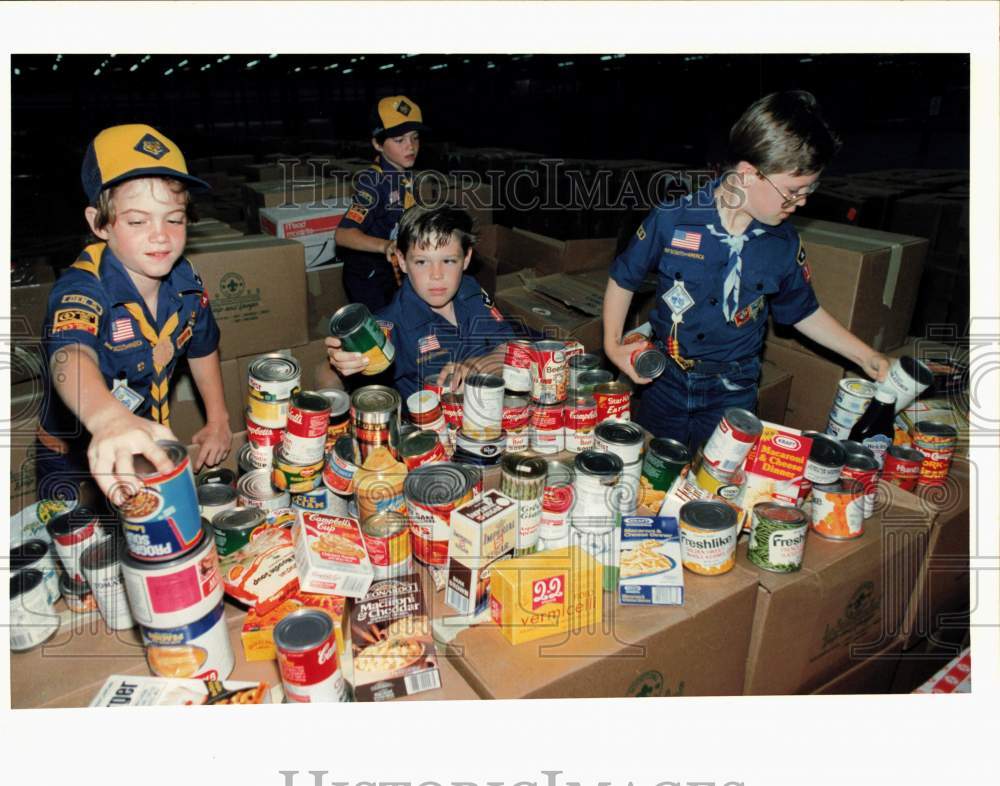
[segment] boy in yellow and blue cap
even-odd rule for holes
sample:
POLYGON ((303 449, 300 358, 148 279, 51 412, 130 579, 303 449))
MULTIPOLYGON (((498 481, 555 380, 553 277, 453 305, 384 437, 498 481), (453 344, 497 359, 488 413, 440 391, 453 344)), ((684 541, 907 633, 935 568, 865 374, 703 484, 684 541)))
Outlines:
POLYGON ((206 408, 207 423, 192 439, 201 447, 195 469, 220 462, 228 453, 231 439, 217 348, 219 333, 203 284, 184 254, 187 221, 194 215, 188 188, 207 189, 207 183, 188 174, 184 157, 175 143, 149 125, 133 124, 106 128, 89 144, 80 173, 88 201, 84 216, 98 241, 87 246, 56 283, 49 299, 43 339, 47 359, 44 409, 38 435, 38 489, 40 498, 76 497, 87 466, 102 491, 116 503, 135 486, 133 455, 142 454, 160 471, 171 469, 166 455, 154 440, 171 438, 168 398, 170 379, 178 360, 185 355, 206 408))
POLYGON ((378 154, 372 167, 358 173, 351 207, 341 221, 336 232, 337 254, 343 262, 343 282, 349 301, 363 303, 373 312, 388 304, 399 285, 399 276, 395 266, 395 238, 403 212, 415 204, 413 170, 419 150, 421 132, 426 130, 419 106, 405 95, 383 97, 378 103, 371 119, 371 142, 378 154))

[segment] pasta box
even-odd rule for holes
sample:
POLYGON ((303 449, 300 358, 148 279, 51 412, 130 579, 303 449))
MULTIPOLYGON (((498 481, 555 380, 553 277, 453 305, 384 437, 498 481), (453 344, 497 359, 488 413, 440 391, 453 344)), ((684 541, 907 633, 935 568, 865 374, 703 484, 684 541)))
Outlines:
POLYGON ((374 578, 374 572, 356 519, 309 511, 299 510, 292 531, 296 568, 298 572, 301 589, 306 592, 321 593, 360 598, 367 592, 374 578))
POLYGON ((292 612, 304 607, 320 609, 326 612, 334 620, 336 642, 339 657, 343 658, 345 653, 346 628, 345 599, 341 596, 304 592, 300 590, 285 599, 276 607, 262 612, 253 606, 247 613, 241 631, 241 639, 246 662, 274 660, 276 656, 273 634, 274 627, 279 621, 292 612))
POLYGON ((684 582, 677 520, 673 517, 627 516, 622 519, 619 589, 619 603, 627 605, 684 605, 684 582))

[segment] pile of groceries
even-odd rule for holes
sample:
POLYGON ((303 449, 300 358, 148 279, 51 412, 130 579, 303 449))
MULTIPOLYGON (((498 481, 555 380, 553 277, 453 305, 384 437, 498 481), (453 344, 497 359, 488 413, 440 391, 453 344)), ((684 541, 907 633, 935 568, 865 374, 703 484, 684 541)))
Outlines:
MULTIPOLYGON (((749 562, 767 571, 788 572, 801 569, 808 533, 837 540, 860 538, 874 509, 878 479, 910 489, 944 483, 956 430, 945 422, 899 418, 929 382, 927 369, 909 357, 899 360, 880 387, 852 379, 841 385, 830 429, 846 424, 842 412, 859 414, 849 433, 799 432, 733 408, 697 454, 671 439, 652 438, 630 420, 631 385, 613 379, 576 341, 510 341, 502 374, 471 373, 461 393, 430 383, 404 401, 392 387, 365 385, 348 394, 340 390, 301 391, 299 363, 292 357, 262 356, 249 367, 246 445, 239 455, 239 475, 225 469, 207 470, 196 479, 183 446, 161 442, 174 463, 171 472, 140 471, 145 488, 120 509, 121 526, 104 527, 93 512, 79 506, 50 515, 45 528, 62 564, 62 592, 68 601, 88 590, 110 629, 139 626, 152 678, 111 675, 93 703, 116 706, 150 703, 240 703, 271 700, 267 686, 226 682, 235 666, 224 618, 223 596, 246 610, 241 639, 246 661, 277 659, 286 701, 384 700, 441 688, 433 624, 442 613, 468 619, 469 624, 496 625, 511 646, 599 621, 607 592, 621 604, 684 604, 683 569, 706 576, 723 574, 735 565, 737 540, 746 532, 749 562), (445 607, 432 608, 427 592, 441 593, 445 607)), ((47 541, 41 539, 20 545, 11 586, 21 615, 12 619, 12 649, 30 649, 49 638, 59 587, 47 541)), ((388 337, 378 346, 387 366, 392 357, 388 337)))

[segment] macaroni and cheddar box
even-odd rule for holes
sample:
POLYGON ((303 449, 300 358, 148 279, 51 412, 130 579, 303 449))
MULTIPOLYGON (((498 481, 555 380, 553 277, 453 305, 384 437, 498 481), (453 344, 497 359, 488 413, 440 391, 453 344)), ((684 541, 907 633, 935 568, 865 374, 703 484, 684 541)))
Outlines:
POLYGON ((625 516, 622 520, 622 531, 619 588, 619 603, 627 605, 637 604, 648 605, 682 605, 684 598, 683 568, 677 520, 671 517, 625 516))
POLYGON ((510 644, 518 644, 599 624, 602 619, 602 567, 590 554, 576 546, 501 561, 491 568, 489 614, 510 644))
POLYGON ((292 612, 304 607, 321 609, 329 614, 334 621, 338 655, 343 658, 345 651, 345 630, 347 626, 347 616, 345 612, 345 598, 338 596, 298 591, 265 613, 259 613, 256 608, 251 608, 247 613, 241 632, 241 638, 246 662, 274 660, 276 656, 273 634, 274 627, 279 621, 292 612))

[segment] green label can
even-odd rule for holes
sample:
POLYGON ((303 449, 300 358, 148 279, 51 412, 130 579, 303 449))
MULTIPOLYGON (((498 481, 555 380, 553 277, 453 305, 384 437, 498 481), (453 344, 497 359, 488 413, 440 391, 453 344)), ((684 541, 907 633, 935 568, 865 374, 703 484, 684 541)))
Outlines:
POLYGON ((749 560, 760 568, 777 573, 788 573, 797 571, 801 568, 808 529, 808 520, 804 512, 798 509, 769 502, 757 503, 753 508, 747 555, 749 560))
POLYGON ((394 360, 395 350, 389 335, 391 327, 384 329, 379 322, 375 320, 366 306, 360 303, 352 303, 341 308, 331 317, 329 327, 331 335, 340 339, 343 348, 347 351, 362 353, 369 361, 369 365, 360 373, 370 376, 380 373, 389 367, 394 360))

